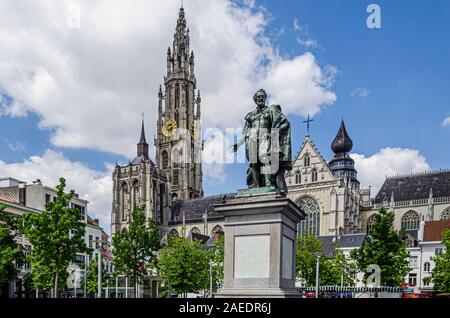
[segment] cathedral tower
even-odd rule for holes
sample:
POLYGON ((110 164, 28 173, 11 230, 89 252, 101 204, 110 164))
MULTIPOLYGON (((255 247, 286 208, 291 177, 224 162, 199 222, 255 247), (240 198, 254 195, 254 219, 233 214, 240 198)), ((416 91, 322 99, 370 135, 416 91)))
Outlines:
POLYGON ((158 109, 157 134, 155 138, 156 160, 158 168, 166 172, 169 180, 169 191, 172 201, 184 199, 203 197, 202 182, 201 158, 200 153, 202 149, 199 131, 200 127, 200 107, 201 101, 200 92, 196 90, 196 80, 194 70, 194 53, 190 49, 189 27, 187 29, 184 8, 180 9, 172 46, 167 49, 167 71, 164 77, 164 89, 160 86, 158 94, 158 109))

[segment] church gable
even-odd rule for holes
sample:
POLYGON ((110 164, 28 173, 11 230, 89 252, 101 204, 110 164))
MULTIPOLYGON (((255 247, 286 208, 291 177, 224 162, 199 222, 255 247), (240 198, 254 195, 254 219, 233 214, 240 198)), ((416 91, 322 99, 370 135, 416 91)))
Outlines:
POLYGON ((327 163, 309 137, 307 137, 296 157, 293 163, 293 168, 288 175, 288 184, 292 185, 301 184, 306 184, 316 182, 321 182, 334 181, 335 179, 329 168, 327 163))

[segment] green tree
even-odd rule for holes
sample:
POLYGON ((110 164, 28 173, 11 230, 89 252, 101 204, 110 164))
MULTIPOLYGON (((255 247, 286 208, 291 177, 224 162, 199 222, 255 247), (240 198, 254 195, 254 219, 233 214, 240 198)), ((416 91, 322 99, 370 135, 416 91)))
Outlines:
POLYGON ((221 235, 221 236, 218 240, 214 242, 214 248, 212 251, 211 259, 212 265, 213 277, 215 284, 214 289, 217 289, 217 285, 219 284, 223 284, 224 274, 224 235, 221 235))
POLYGON ((359 270, 365 273, 363 280, 364 283, 367 283, 367 278, 371 273, 367 272, 368 266, 374 264, 380 266, 381 285, 396 287, 404 281, 405 275, 409 272, 408 259, 409 254, 406 249, 406 244, 404 234, 394 230, 393 226, 394 216, 394 212, 387 212, 383 207, 375 216, 375 221, 370 231, 367 235, 361 247, 351 252, 351 256, 356 262, 359 270))
POLYGON ((15 238, 17 234, 18 222, 20 222, 20 216, 10 214, 4 211, 5 207, 4 205, 0 205, 0 292, 8 281, 15 279, 18 272, 15 265, 22 265, 24 260, 24 255, 22 250, 22 246, 16 243, 15 238))
POLYGON ((60 178, 59 183, 56 188, 56 200, 47 202, 45 206, 45 210, 40 213, 31 212, 24 215, 21 229, 23 233, 28 239, 33 247, 30 258, 32 271, 33 285, 36 288, 54 288, 54 297, 59 297, 59 289, 65 287, 68 274, 67 269, 70 263, 75 261, 77 253, 83 253, 88 251, 84 240, 85 226, 81 218, 79 209, 69 208, 69 203, 74 195, 73 189, 68 193, 64 192, 66 185, 64 178, 60 178))
POLYGON ((325 260, 322 268, 322 263, 320 269, 324 274, 321 274, 320 283, 326 285, 331 285, 340 286, 342 282, 344 286, 350 286, 354 285, 354 273, 357 269, 355 262, 345 256, 341 248, 335 248, 335 253, 334 257, 325 260))
POLYGON ((443 233, 443 238, 442 243, 445 247, 445 250, 431 259, 435 262, 435 266, 432 272, 431 276, 427 277, 424 281, 432 282, 434 286, 434 291, 446 292, 450 292, 450 229, 446 229, 443 233))
POLYGON ((114 267, 116 272, 132 277, 134 283, 141 283, 143 278, 148 272, 156 267, 157 256, 157 252, 160 246, 159 241, 159 231, 153 219, 146 221, 144 209, 145 205, 140 205, 133 210, 131 221, 128 227, 121 232, 115 233, 112 239, 114 262, 114 267))
POLYGON ((209 263, 211 256, 211 252, 201 246, 201 242, 197 240, 191 241, 187 237, 169 236, 167 245, 160 250, 158 265, 159 275, 166 280, 166 284, 171 288, 173 293, 177 294, 181 293, 196 292, 207 288, 209 280, 209 263))
MULTIPOLYGON (((98 257, 95 257, 88 266, 87 268, 86 283, 86 291, 92 294, 96 294, 98 291, 98 257)), ((101 282, 102 287, 106 287, 106 282, 109 277, 109 274, 105 268, 105 264, 106 263, 102 262, 102 274, 101 276, 102 280, 102 284, 101 282)), ((80 283, 82 286, 84 283, 84 278, 83 278, 80 283)))
POLYGON ((303 279, 307 286, 314 286, 316 278, 316 258, 315 254, 320 253, 322 249, 322 244, 314 235, 310 234, 305 234, 297 238, 296 251, 296 268, 297 278, 303 279))

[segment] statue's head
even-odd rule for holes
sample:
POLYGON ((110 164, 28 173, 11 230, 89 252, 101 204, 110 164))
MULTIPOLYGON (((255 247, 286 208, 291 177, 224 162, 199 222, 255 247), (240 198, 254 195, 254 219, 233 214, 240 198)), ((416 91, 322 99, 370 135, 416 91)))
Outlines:
POLYGON ((258 107, 262 107, 266 105, 265 104, 267 98, 267 94, 264 89, 260 89, 254 94, 253 98, 255 102, 258 106, 258 107))

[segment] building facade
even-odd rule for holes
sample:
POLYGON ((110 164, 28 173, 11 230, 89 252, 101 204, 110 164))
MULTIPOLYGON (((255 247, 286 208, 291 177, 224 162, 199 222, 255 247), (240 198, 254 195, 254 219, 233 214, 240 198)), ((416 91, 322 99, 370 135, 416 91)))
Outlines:
MULTIPOLYGON (((20 215, 27 213, 40 213, 45 210, 45 204, 56 199, 57 194, 54 188, 44 185, 39 179, 31 183, 27 183, 23 181, 9 177, 0 178, 0 204, 5 204, 5 211, 13 214, 20 215)), ((80 222, 85 223, 85 241, 87 246, 94 249, 93 254, 77 254, 74 262, 69 266, 68 270, 82 269, 79 271, 80 276, 77 282, 77 288, 83 288, 79 285, 84 272, 84 268, 100 250, 99 247, 91 243, 98 239, 102 239, 102 229, 99 224, 98 220, 94 220, 88 216, 88 201, 81 198, 75 193, 69 203, 69 207, 76 209, 80 212, 80 222)), ((21 297, 23 292, 25 291, 22 280, 31 270, 30 263, 26 262, 21 268, 17 279, 9 284, 9 297, 21 297)), ((16 238, 17 243, 22 245, 26 255, 30 255, 32 250, 32 246, 26 237, 19 233, 16 238)))

